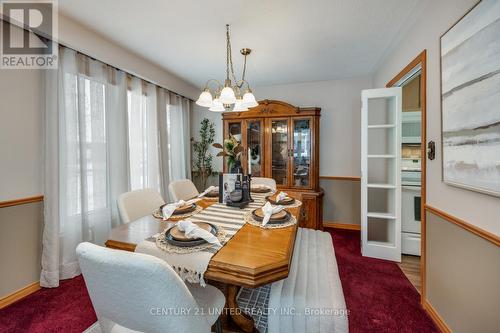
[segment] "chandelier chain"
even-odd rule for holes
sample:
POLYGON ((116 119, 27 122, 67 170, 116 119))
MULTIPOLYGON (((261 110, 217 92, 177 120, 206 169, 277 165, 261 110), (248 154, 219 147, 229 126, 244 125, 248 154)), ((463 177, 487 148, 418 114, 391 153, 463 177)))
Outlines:
POLYGON ((247 55, 244 56, 244 65, 242 74, 241 85, 238 85, 238 81, 239 82, 236 78, 232 57, 232 47, 230 37, 229 24, 226 24, 226 28, 227 48, 227 55, 226 74, 226 78, 229 79, 229 75, 231 74, 232 80, 235 87, 240 88, 243 84, 245 78, 246 70, 246 63, 247 55))

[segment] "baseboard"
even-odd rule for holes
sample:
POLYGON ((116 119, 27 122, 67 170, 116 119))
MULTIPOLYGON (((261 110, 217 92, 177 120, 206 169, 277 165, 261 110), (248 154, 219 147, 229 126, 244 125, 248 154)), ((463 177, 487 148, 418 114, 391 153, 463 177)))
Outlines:
POLYGON ((349 230, 355 230, 359 231, 360 229, 360 225, 354 224, 348 224, 331 221, 324 221, 323 223, 323 227, 328 228, 346 229, 349 230))
POLYGON ((423 303, 423 307, 424 309, 442 333, 452 333, 452 331, 448 326, 444 320, 428 301, 428 300, 425 299, 423 303))
POLYGON ((39 282, 40 281, 37 281, 15 292, 0 299, 0 309, 1 309, 27 296, 41 289, 39 282))

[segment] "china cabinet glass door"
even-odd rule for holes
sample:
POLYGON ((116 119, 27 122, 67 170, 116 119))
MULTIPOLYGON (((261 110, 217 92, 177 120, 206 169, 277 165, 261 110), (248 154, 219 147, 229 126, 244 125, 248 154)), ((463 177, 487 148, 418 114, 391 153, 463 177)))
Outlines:
POLYGON ((291 187, 307 188, 311 188, 311 179, 312 137, 312 118, 308 117, 309 118, 303 118, 293 119, 292 130, 293 128, 293 155, 292 180, 291 187))
POLYGON ((263 171, 263 128, 262 120, 246 120, 246 147, 250 150, 246 152, 245 171, 250 169, 252 176, 257 177, 262 177, 264 172, 263 171))
POLYGON ((288 186, 289 154, 289 119, 271 119, 271 125, 270 127, 271 131, 270 146, 269 144, 271 163, 271 176, 276 182, 278 186, 288 186))

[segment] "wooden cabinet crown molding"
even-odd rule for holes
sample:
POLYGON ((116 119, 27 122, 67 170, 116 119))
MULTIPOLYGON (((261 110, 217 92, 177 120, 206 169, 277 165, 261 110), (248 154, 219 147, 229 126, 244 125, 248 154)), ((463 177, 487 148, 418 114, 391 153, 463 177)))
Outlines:
POLYGON ((248 109, 250 111, 225 113, 223 115, 223 120, 237 119, 260 118, 270 117, 291 116, 301 115, 302 116, 320 116, 321 108, 315 107, 297 107, 282 101, 265 99, 260 101, 258 106, 248 109))

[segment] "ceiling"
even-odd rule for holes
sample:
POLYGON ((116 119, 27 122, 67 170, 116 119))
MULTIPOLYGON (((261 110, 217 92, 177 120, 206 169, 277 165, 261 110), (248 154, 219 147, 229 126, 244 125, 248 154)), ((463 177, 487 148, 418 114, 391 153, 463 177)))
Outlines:
POLYGON ((61 13, 87 26, 115 42, 141 55, 148 60, 163 67, 196 86, 203 86, 208 78, 225 79, 225 24, 230 23, 235 68, 238 78, 241 74, 243 56, 238 52, 242 47, 250 47, 253 51, 248 60, 247 80, 254 86, 292 83, 338 79, 370 74, 415 8, 423 0, 211 0, 149 0, 145 1, 129 0, 58 0, 61 13))

